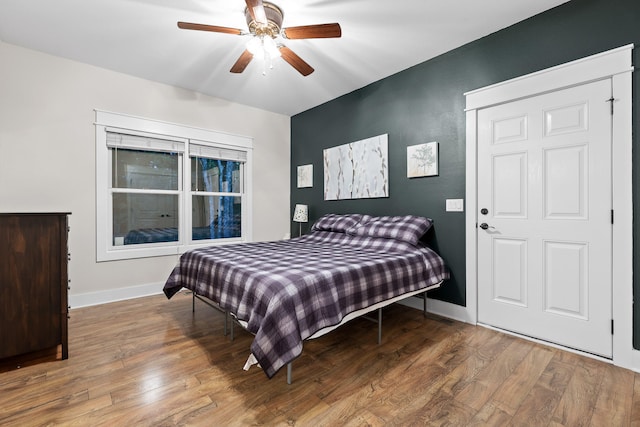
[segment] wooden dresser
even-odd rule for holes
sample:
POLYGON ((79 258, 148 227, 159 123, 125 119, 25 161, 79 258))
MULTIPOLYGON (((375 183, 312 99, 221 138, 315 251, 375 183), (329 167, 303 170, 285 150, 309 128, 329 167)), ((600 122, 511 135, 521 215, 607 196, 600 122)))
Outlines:
POLYGON ((67 243, 68 225, 68 213, 0 213, 0 359, 34 352, 60 346, 63 360, 68 357, 68 301, 67 297, 68 281, 67 265, 69 256, 67 243))

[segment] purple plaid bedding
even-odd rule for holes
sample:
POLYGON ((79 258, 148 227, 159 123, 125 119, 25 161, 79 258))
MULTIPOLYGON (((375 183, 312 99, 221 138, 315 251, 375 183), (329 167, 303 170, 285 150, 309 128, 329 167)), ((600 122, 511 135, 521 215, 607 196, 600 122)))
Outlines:
POLYGON ((178 241, 178 228, 147 228, 145 229, 137 229, 129 231, 125 236, 124 241, 124 245, 147 243, 165 242, 178 241))
POLYGON ((255 335, 250 349, 269 378, 285 365, 301 354, 304 340, 322 328, 339 324, 342 318, 349 313, 402 294, 431 286, 450 277, 442 259, 430 249, 390 239, 350 236, 344 233, 317 231, 291 240, 250 243, 202 248, 185 252, 163 287, 168 299, 184 287, 212 300, 247 323, 247 329, 255 335))

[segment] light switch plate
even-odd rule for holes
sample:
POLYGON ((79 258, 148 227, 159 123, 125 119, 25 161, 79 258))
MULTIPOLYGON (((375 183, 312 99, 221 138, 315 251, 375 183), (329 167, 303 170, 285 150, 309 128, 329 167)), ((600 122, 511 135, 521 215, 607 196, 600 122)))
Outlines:
POLYGON ((464 210, 464 200, 462 199, 446 199, 446 211, 449 212, 463 212, 464 210))

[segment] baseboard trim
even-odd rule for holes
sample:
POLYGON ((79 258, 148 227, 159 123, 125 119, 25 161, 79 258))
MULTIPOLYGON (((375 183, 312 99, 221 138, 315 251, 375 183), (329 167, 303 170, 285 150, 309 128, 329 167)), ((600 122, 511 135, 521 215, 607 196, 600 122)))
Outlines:
POLYGON ((158 283, 160 282, 134 286, 80 294, 73 294, 69 295, 69 304, 72 309, 98 305, 113 302, 155 295, 162 293, 163 283, 158 283))
POLYGON ((638 350, 633 349, 632 352, 632 366, 623 366, 634 371, 635 372, 640 373, 640 351, 638 350))

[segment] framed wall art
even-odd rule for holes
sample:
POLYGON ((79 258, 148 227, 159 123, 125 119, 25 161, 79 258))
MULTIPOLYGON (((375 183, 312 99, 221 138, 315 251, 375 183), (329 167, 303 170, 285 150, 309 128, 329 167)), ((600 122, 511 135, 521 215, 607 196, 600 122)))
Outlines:
POLYGON ((333 200, 369 198, 389 197, 388 172, 388 134, 377 136, 323 150, 324 178, 324 200, 333 200))
POLYGON ((430 142, 407 147, 407 177, 410 178, 418 177, 435 176, 439 174, 438 155, 438 142, 430 142))
POLYGON ((297 167, 297 188, 304 188, 313 187, 313 164, 309 164, 307 165, 302 165, 297 167))

